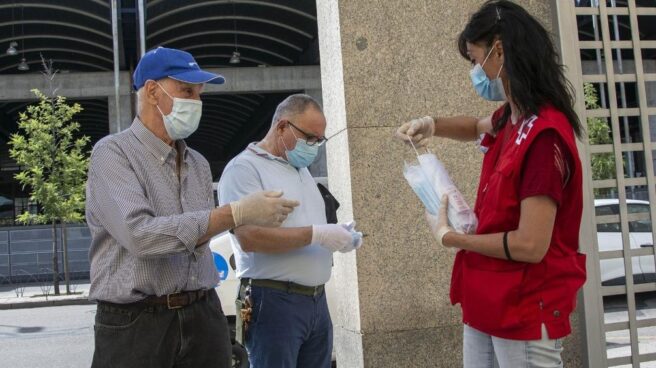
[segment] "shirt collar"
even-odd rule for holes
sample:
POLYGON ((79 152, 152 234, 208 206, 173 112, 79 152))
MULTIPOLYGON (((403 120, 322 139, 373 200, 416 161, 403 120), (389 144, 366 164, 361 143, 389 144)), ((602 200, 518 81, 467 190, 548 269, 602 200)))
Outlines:
MULTIPOLYGON (((139 117, 135 117, 131 126, 130 129, 135 136, 148 150, 151 154, 163 164, 167 161, 168 156, 176 152, 175 148, 171 147, 151 132, 141 121, 139 117)), ((183 153, 183 158, 187 159, 187 146, 185 140, 176 141, 176 143, 183 153)))
POLYGON ((287 160, 284 159, 280 157, 274 155, 257 145, 260 142, 252 142, 247 148, 248 150, 252 152, 256 155, 267 159, 281 163, 288 166, 292 167, 287 160))
POLYGON ((188 147, 185 140, 180 140, 176 141, 177 146, 180 151, 183 152, 183 159, 186 160, 189 152, 188 147))

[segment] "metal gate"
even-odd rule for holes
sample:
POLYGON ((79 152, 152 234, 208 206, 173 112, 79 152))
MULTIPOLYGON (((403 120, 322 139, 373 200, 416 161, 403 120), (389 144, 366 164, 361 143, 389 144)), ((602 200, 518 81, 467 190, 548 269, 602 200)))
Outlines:
POLYGON ((588 255, 588 281, 584 287, 579 319, 585 328, 584 338, 587 344, 587 366, 592 367, 656 367, 656 288, 653 220, 656 216, 656 196, 654 174, 656 142, 656 0, 555 0, 558 16, 558 25, 563 61, 577 94, 577 113, 587 125, 588 139, 578 145, 585 170, 585 207, 580 239, 582 251, 588 255))

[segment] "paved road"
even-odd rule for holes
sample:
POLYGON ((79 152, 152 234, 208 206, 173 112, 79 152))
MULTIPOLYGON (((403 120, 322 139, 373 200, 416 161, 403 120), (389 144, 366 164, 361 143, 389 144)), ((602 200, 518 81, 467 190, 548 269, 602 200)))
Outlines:
MULTIPOLYGON (((606 333, 607 351, 608 358, 622 357, 631 355, 631 343, 630 335, 628 330, 621 330, 606 333)), ((604 298, 605 319, 605 323, 626 322, 629 320, 627 309, 627 305, 626 296, 621 295, 604 298)), ((636 294, 636 316, 637 320, 649 319, 656 318, 656 292, 636 294)), ((640 354, 656 353, 656 326, 638 328, 638 349, 640 354)), ((641 368, 656 368, 656 361, 647 362, 641 363, 641 368)))
POLYGON ((26 309, 6 310, 0 311, 0 366, 10 368, 75 368, 90 367, 93 350, 93 326, 95 314, 95 305, 83 305, 81 306, 66 306, 26 309))
MULTIPOLYGON (((0 311, 0 367, 23 368, 75 368, 89 367, 93 352, 93 323, 95 315, 95 305, 83 305, 9 310, 0 311)), ((626 330, 606 333, 607 340, 608 358, 631 355, 629 332, 626 330)), ((628 321, 626 309, 626 296, 618 296, 604 299, 606 323, 628 321)), ((637 301, 637 319, 656 318, 656 293, 638 294, 637 301)), ((656 326, 638 329, 639 350, 642 354, 656 352, 656 326)), ((642 367, 656 367, 656 362, 643 363, 642 367)))

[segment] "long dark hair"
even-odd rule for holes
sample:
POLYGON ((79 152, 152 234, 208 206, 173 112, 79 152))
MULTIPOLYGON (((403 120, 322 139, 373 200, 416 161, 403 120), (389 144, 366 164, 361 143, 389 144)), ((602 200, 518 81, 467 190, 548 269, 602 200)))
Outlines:
MULTIPOLYGON (((492 0, 487 2, 472 16, 457 40, 460 53, 464 58, 471 60, 467 53, 467 43, 483 44, 490 48, 498 38, 502 43, 504 54, 504 67, 508 76, 511 96, 522 116, 537 115, 541 107, 550 104, 566 116, 578 138, 583 135, 583 127, 574 109, 574 88, 566 78, 556 50, 548 32, 538 21, 519 5, 507 0, 492 0)), ((504 112, 494 124, 496 131, 500 130, 511 115, 510 105, 506 104, 504 112)))

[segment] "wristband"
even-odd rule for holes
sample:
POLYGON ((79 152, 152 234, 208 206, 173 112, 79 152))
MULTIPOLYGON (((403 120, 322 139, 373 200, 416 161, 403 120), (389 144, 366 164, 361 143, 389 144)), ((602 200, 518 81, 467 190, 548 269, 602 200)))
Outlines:
POLYGON ((504 250, 507 260, 512 261, 514 261, 511 256, 509 249, 507 238, 508 234, 508 232, 505 232, 503 236, 503 244, 504 250))

